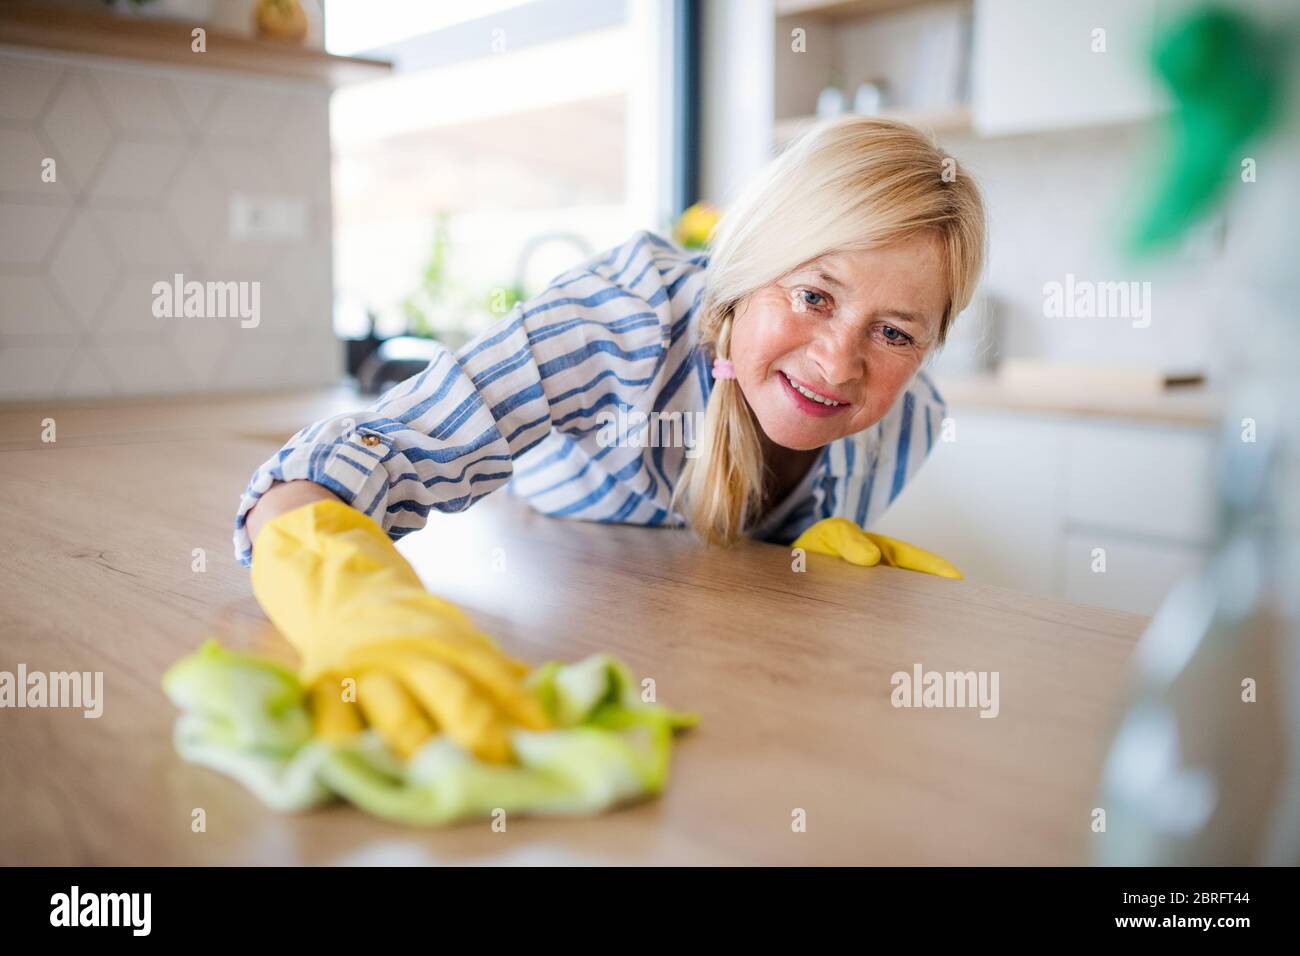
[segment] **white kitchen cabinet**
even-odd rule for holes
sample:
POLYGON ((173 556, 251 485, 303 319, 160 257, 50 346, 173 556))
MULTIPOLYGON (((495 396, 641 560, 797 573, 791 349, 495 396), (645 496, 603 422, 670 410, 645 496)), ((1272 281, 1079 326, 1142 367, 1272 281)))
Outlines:
POLYGON ((1214 521, 1214 446, 1205 429, 1185 426, 1116 423, 1098 424, 1079 422, 1068 429, 1068 470, 1065 517, 1072 525, 1115 530, 1196 545, 1206 544, 1214 521))
POLYGON ((1160 0, 975 0, 972 69, 973 123, 979 134, 993 135, 1131 121, 1150 116, 1163 108, 1166 99, 1149 65, 1157 15, 1166 12, 1160 0), (1096 31, 1104 31, 1105 52, 1094 51, 1100 36, 1096 31))
POLYGON ((969 580, 1077 602, 1151 614, 1174 581, 1206 556, 1213 536, 1214 427, 1149 421, 950 406, 956 441, 937 442, 928 461, 873 530, 914 542, 951 560, 969 580), (1105 548, 1106 572, 1092 571, 1095 548, 1105 548))
POLYGON ((1064 546, 1064 598, 1069 601, 1145 614, 1153 613, 1161 598, 1183 577, 1200 567, 1209 555, 1208 547, 1144 539, 1102 530, 1067 530, 1064 546))
POLYGON ((1063 515, 1064 434, 1051 423, 1023 416, 995 414, 954 414, 953 442, 937 441, 928 460, 873 529, 934 550, 951 561, 971 579, 1040 594, 1056 594, 1060 575, 1060 557, 1056 546, 1063 515))

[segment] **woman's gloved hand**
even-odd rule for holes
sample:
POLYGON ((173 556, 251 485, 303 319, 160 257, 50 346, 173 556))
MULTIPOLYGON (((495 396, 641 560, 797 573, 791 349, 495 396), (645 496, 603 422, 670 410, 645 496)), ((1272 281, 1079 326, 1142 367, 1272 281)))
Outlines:
POLYGON ((961 572, 942 557, 901 540, 865 531, 847 518, 833 517, 819 521, 804 531, 790 547, 838 557, 860 566, 874 566, 879 564, 926 573, 952 579, 963 579, 961 572))
POLYGON ((373 519, 338 501, 319 501, 279 515, 263 527, 257 537, 252 564, 252 587, 267 616, 302 655, 301 680, 310 691, 316 734, 329 739, 350 735, 369 723, 397 753, 408 757, 435 733, 442 733, 481 759, 497 763, 510 761, 509 728, 545 730, 551 725, 539 701, 522 684, 529 667, 505 655, 488 636, 477 630, 459 608, 427 592, 412 568, 373 519))

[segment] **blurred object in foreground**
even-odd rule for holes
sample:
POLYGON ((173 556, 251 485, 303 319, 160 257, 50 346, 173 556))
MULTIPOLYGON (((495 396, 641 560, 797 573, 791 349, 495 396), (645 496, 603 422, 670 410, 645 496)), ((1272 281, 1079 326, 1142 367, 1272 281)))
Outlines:
POLYGON ((1210 6, 1173 25, 1157 43, 1153 58, 1155 69, 1169 86, 1176 106, 1169 119, 1166 175, 1160 179, 1149 207, 1130 242, 1134 253, 1165 249, 1218 202, 1235 176, 1244 146, 1267 132, 1276 115, 1288 40, 1242 14, 1210 6))
POLYGON ((1267 423, 1258 442, 1243 442, 1233 422, 1227 423, 1220 481, 1220 535, 1214 556, 1206 568, 1181 582, 1169 596, 1138 645, 1136 696, 1109 754, 1100 806, 1108 813, 1099 862, 1117 865, 1293 865, 1300 862, 1296 782, 1298 729, 1296 689, 1300 688, 1295 572, 1300 560, 1300 530, 1295 525, 1295 503, 1281 496, 1300 485, 1300 431, 1294 411, 1300 392, 1293 384, 1289 394, 1262 384, 1242 391, 1234 407, 1267 423))
POLYGON ((1200 113, 1177 121, 1166 159, 1162 185, 1142 244, 1164 248, 1196 218, 1230 197, 1238 240, 1225 264, 1227 275, 1206 308, 1220 308, 1235 367, 1222 440, 1217 488, 1219 520, 1214 554, 1207 566, 1175 587, 1137 647, 1134 695, 1108 756, 1098 808, 1106 812, 1094 859, 1110 865, 1295 865, 1300 862, 1300 574, 1300 383, 1294 372, 1300 357, 1300 324, 1293 313, 1300 280, 1283 250, 1294 249, 1296 223, 1300 221, 1300 175, 1291 159, 1300 145, 1300 129, 1294 121, 1254 149, 1267 177, 1243 176, 1231 193, 1224 170, 1237 164, 1242 142, 1267 133, 1264 105, 1296 97, 1281 69, 1286 55, 1255 62, 1250 75, 1253 103, 1241 100, 1240 55, 1209 56, 1214 51, 1239 51, 1245 37, 1282 37, 1291 51, 1297 46, 1295 24, 1268 24, 1209 9, 1192 15, 1172 29, 1156 56, 1165 58, 1178 44, 1196 69, 1170 70, 1163 59, 1159 64, 1184 109, 1200 98, 1200 113))

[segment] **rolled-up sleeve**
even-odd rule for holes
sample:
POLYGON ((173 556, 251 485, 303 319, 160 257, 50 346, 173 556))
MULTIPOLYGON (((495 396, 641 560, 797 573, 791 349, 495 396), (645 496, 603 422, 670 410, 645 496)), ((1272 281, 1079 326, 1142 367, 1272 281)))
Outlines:
POLYGON ((365 410, 319 421, 301 430, 256 470, 241 498, 235 521, 235 553, 241 564, 251 563, 251 546, 246 527, 247 513, 274 483, 304 479, 320 484, 379 523, 394 539, 424 526, 431 511, 460 512, 510 479, 514 460, 555 430, 578 433, 595 428, 602 409, 632 406, 638 394, 651 384, 667 350, 674 320, 669 289, 674 277, 665 239, 640 231, 627 242, 556 278, 544 292, 524 303, 456 352, 443 348, 423 371, 393 388, 365 410))

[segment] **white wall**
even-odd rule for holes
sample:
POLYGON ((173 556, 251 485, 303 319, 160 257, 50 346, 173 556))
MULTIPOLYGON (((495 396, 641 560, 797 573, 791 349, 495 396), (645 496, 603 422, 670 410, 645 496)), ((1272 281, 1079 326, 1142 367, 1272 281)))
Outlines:
POLYGON ((0 399, 32 399, 282 388, 331 382, 341 373, 341 348, 332 334, 328 90, 319 86, 110 62, 0 50, 0 394, 0 399), (258 326, 245 328, 237 318, 161 319, 153 316, 153 285, 179 273, 188 280, 261 283, 258 326), (307 214, 302 237, 288 241, 236 241, 230 235, 230 204, 236 194, 295 200, 307 214), (54 159, 55 182, 42 181, 44 159, 54 159))
MULTIPOLYGON (((989 247, 984 289, 997 302, 1001 355, 1132 366, 1153 365, 1205 369, 1214 379, 1223 373, 1222 318, 1204 308, 1207 285, 1218 281, 1224 250, 1212 232, 1204 248, 1153 263, 1127 261, 1118 252, 1126 227, 1155 181, 1148 171, 1155 153, 1158 128, 1153 124, 1134 124, 985 139, 972 136, 945 136, 945 145, 982 188, 989 217, 989 247), (1068 272, 1080 280, 1150 282, 1150 323, 1130 318, 1045 317, 1043 286, 1049 282, 1064 282, 1068 272)), ((1227 239, 1232 240, 1238 223, 1230 215, 1225 221, 1227 239)))
POLYGON ((773 113, 773 42, 774 18, 772 0, 708 0, 703 6, 701 50, 701 195, 716 204, 725 205, 754 173, 761 169, 771 156, 773 113))

